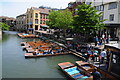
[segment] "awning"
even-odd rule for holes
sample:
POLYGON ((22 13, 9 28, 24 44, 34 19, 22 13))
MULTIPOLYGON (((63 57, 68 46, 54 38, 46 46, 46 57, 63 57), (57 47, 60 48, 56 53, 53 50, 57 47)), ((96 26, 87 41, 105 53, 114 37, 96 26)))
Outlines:
POLYGON ((66 38, 66 40, 73 40, 75 38, 66 38))
POLYGON ((42 26, 40 27, 49 28, 49 26, 47 25, 40 25, 42 26))
POLYGON ((30 25, 34 24, 31 22, 26 23, 29 25, 30 25))

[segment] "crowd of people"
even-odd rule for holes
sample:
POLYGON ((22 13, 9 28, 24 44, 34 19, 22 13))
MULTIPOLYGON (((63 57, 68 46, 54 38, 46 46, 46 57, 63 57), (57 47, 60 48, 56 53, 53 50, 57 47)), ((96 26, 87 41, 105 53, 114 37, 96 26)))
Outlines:
POLYGON ((86 59, 87 61, 91 59, 92 60, 94 61, 92 62, 100 61, 101 64, 105 63, 105 59, 106 60, 106 64, 108 64, 110 59, 110 53, 111 53, 109 49, 105 50, 107 49, 103 49, 102 51, 98 51, 97 49, 93 49, 91 50, 87 50, 86 57, 86 59))
POLYGON ((94 36, 95 46, 100 45, 107 43, 111 42, 110 41, 110 35, 105 36, 104 34, 100 37, 96 36, 95 38, 94 36))
POLYGON ((86 61, 90 60, 90 59, 94 61, 95 62, 96 61, 100 61, 101 64, 103 64, 105 59, 106 59, 106 62, 109 62, 110 52, 109 48, 108 50, 105 49, 101 50, 101 51, 96 48, 95 49, 92 45, 88 44, 81 44, 71 43, 69 40, 67 43, 67 48, 70 49, 72 48, 73 49, 77 51, 78 52, 82 53, 82 54, 86 59, 86 61))

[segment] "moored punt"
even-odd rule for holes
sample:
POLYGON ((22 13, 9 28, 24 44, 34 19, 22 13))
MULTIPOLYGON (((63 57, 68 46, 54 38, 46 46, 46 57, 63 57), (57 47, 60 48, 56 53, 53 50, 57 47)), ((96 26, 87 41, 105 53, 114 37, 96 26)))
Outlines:
POLYGON ((76 60, 76 64, 81 68, 86 71, 90 73, 93 72, 93 71, 95 67, 96 66, 92 66, 94 65, 87 63, 89 62, 77 61, 76 60))
POLYGON ((22 46, 23 50, 27 50, 25 49, 30 47, 28 46, 22 46))
POLYGON ((39 37, 33 34, 28 34, 22 33, 18 33, 18 36, 22 38, 32 38, 39 37))
POLYGON ((42 57, 51 56, 64 55, 69 53, 61 53, 49 54, 45 54, 41 53, 37 55, 33 55, 33 53, 25 53, 25 58, 29 58, 42 57))
POLYGON ((30 47, 26 48, 26 51, 29 53, 35 52, 33 48, 28 48, 30 47))
POLYGON ((80 61, 76 61, 76 63, 79 67, 85 71, 90 73, 93 72, 93 69, 96 68, 98 69, 96 70, 102 74, 102 78, 104 79, 111 80, 119 80, 117 79, 113 76, 109 74, 109 73, 104 71, 93 65, 87 62, 80 61))
POLYGON ((59 63, 58 65, 64 73, 72 79, 75 80, 92 80, 92 76, 90 76, 90 74, 79 68, 73 64, 69 62, 62 62, 64 63, 59 63))

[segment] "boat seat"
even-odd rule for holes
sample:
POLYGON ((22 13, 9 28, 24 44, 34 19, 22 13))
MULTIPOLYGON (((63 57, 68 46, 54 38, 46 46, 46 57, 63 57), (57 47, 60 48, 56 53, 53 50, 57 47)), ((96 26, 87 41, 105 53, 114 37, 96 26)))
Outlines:
POLYGON ((83 76, 82 74, 79 74, 71 77, 75 78, 79 78, 83 76))
POLYGON ((76 74, 81 72, 77 70, 76 70, 72 71, 67 73, 71 75, 76 74))

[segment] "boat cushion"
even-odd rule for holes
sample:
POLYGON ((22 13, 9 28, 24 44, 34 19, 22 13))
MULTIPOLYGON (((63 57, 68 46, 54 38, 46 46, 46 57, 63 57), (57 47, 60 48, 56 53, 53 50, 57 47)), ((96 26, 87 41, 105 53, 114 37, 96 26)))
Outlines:
POLYGON ((74 67, 70 69, 75 70, 78 69, 76 68, 78 67, 74 67))
POLYGON ((65 69, 66 72, 70 72, 78 69, 76 68, 78 67, 71 67, 73 68, 65 69))
POLYGON ((73 75, 75 73, 72 71, 67 73, 70 75, 73 75))
POLYGON ((71 72, 72 71, 70 67, 69 69, 63 69, 67 72, 71 72))
POLYGON ((84 75, 80 74, 79 74, 72 77, 74 78, 78 78, 84 75))
POLYGON ((80 71, 76 70, 75 70, 67 73, 71 75, 81 72, 80 71))

